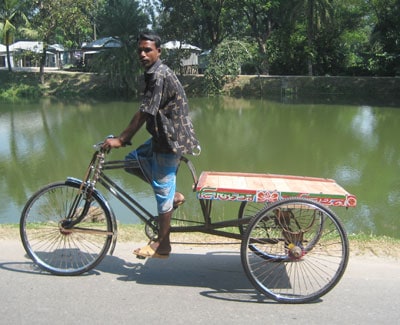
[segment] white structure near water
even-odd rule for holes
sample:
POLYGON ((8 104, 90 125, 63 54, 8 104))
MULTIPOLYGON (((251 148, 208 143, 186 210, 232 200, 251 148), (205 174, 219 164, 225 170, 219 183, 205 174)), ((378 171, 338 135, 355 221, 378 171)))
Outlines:
MULTIPOLYGON (((65 50, 63 46, 58 44, 49 45, 46 50, 46 60, 45 67, 49 68, 62 69, 65 65, 69 64, 73 66, 81 64, 89 66, 92 58, 99 53, 107 50, 122 47, 122 43, 118 38, 110 37, 105 37, 89 43, 83 43, 81 49, 75 50, 65 50)), ((10 60, 11 68, 19 69, 36 68, 40 66, 40 61, 43 50, 43 42, 35 41, 19 41, 9 45, 10 60)), ((199 64, 198 60, 201 49, 192 45, 178 41, 171 41, 162 45, 163 49, 171 53, 171 57, 179 57, 179 72, 185 74, 197 74, 199 69, 199 64), (184 56, 180 53, 178 56, 179 51, 185 52, 184 56)), ((0 44, 0 69, 8 68, 7 50, 5 45, 0 44)))
MULTIPOLYGON (((36 67, 40 66, 38 60, 35 60, 34 57, 39 57, 42 52, 43 54, 43 42, 33 41, 19 41, 10 45, 9 48, 11 67, 13 68, 36 67)), ((62 67, 63 63, 63 59, 64 49, 60 44, 49 45, 46 51, 46 67, 62 67)), ((6 45, 0 44, 0 67, 8 68, 7 53, 6 45)))

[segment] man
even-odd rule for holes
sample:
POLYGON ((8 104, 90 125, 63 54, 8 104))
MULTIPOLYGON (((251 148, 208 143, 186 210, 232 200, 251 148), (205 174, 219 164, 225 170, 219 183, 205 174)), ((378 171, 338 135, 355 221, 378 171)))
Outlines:
POLYGON ((145 88, 143 101, 127 127, 117 138, 107 139, 103 145, 105 149, 117 148, 130 144, 130 140, 145 123, 147 130, 153 137, 125 157, 130 161, 125 170, 138 176, 142 179, 151 184, 155 194, 157 204, 159 229, 157 241, 134 251, 137 256, 159 258, 167 258, 171 252, 170 237, 169 239, 171 217, 174 209, 184 202, 184 196, 176 191, 176 173, 182 154, 192 154, 200 147, 194 132, 192 123, 188 115, 188 102, 182 86, 174 73, 160 61, 161 49, 161 37, 151 32, 140 34, 138 40, 138 53, 139 59, 144 68, 145 88))

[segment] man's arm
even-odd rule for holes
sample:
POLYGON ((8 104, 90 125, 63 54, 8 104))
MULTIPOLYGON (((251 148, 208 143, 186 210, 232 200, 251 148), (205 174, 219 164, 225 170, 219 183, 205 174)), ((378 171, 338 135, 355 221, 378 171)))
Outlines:
POLYGON ((118 148, 125 145, 129 143, 131 139, 143 125, 146 120, 146 116, 147 114, 139 110, 138 110, 133 117, 126 129, 121 133, 119 137, 115 138, 111 138, 106 140, 103 145, 103 148, 108 149, 114 148, 118 148))

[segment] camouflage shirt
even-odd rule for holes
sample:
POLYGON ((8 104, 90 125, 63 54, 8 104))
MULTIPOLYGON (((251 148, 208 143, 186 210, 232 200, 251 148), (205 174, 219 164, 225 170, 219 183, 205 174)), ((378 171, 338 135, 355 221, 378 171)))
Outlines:
POLYGON ((188 100, 181 84, 173 71, 159 60, 145 72, 145 85, 144 97, 140 107, 141 111, 147 113, 146 128, 153 138, 153 151, 157 152, 168 153, 172 152, 178 154, 191 154, 195 152, 199 145, 191 120, 188 114, 188 100))

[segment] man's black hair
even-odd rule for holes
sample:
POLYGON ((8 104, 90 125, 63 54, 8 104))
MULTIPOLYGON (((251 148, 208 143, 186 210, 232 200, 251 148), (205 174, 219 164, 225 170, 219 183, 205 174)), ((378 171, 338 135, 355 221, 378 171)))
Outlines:
POLYGON ((156 48, 160 48, 161 46, 161 40, 160 36, 156 33, 152 31, 146 31, 141 33, 140 33, 137 40, 139 42, 143 40, 155 41, 156 48))

